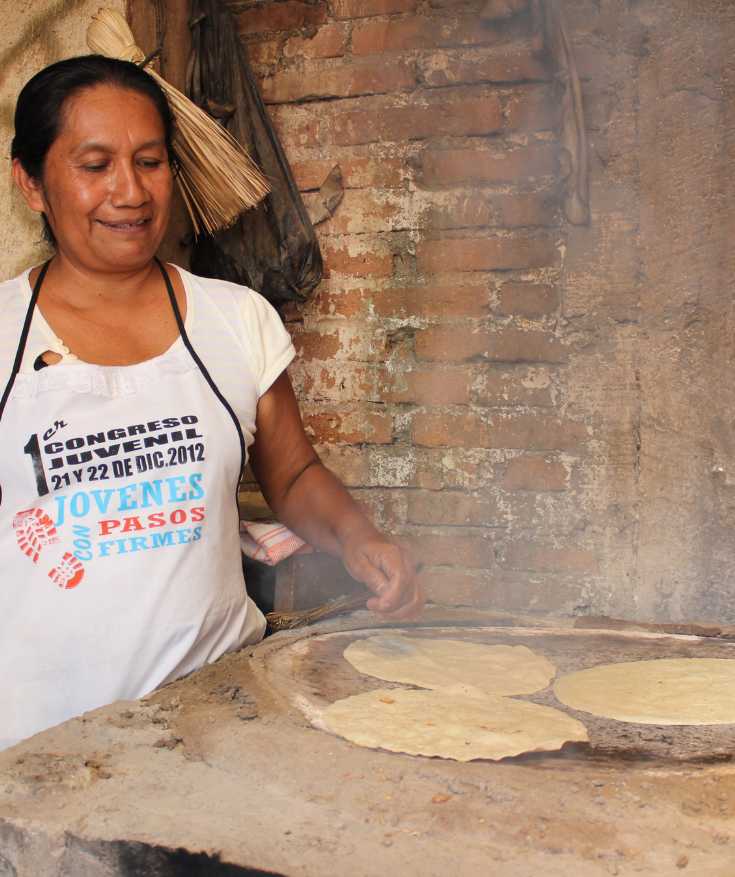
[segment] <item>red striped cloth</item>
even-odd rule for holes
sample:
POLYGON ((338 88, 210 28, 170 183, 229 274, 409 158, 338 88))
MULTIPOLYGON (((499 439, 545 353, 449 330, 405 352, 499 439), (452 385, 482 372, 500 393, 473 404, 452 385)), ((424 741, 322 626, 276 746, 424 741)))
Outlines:
POLYGON ((240 521, 240 537, 242 550, 245 555, 253 559, 271 566, 296 553, 311 553, 313 549, 286 527, 278 522, 262 522, 240 521))

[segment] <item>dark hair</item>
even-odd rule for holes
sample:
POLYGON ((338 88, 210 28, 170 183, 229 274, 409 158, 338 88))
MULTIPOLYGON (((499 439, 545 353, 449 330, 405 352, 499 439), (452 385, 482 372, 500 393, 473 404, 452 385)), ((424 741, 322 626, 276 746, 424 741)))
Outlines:
MULTIPOLYGON (((33 76, 20 91, 15 110, 15 132, 11 147, 11 158, 19 160, 26 173, 38 180, 42 179, 46 155, 59 134, 65 102, 80 91, 99 85, 112 85, 137 92, 149 98, 156 108, 164 127, 165 141, 170 163, 175 167, 176 159, 173 147, 174 119, 165 94, 154 79, 134 63, 92 54, 66 59, 50 65, 33 76)), ((44 237, 54 245, 55 240, 44 213, 44 237)))

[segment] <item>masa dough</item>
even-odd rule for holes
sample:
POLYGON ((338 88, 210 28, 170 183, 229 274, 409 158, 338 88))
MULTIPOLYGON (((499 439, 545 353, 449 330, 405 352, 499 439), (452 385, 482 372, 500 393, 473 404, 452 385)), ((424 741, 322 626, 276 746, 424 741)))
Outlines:
POLYGON ((422 691, 403 689, 379 689, 337 700, 325 710, 322 720, 326 729, 359 745, 415 755, 436 756, 465 762, 477 759, 497 760, 529 752, 557 751, 568 741, 588 741, 587 731, 581 723, 557 709, 502 697, 483 696, 474 697, 442 691, 422 691))
POLYGON ((558 679, 554 687, 555 695, 566 706, 609 718, 636 723, 663 725, 702 724, 722 724, 735 723, 735 659, 685 659, 662 659, 602 665, 570 674, 558 679))
POLYGON ((385 680, 418 686, 423 688, 471 694, 514 695, 534 693, 546 687, 556 674, 556 668, 545 658, 537 655, 525 646, 485 645, 457 640, 412 638, 395 634, 372 636, 352 643, 345 649, 344 656, 359 672, 385 680))

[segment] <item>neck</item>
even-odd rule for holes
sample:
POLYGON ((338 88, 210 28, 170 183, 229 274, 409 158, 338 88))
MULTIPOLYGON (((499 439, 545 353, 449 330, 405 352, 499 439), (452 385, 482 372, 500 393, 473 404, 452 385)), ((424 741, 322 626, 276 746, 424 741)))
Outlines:
MULTIPOLYGON (((47 295, 63 300, 75 308, 84 309, 101 305, 126 305, 150 291, 159 276, 159 268, 153 260, 143 266, 132 269, 110 272, 92 270, 57 252, 50 265, 44 285, 47 295)), ((31 275, 31 281, 35 281, 35 276, 31 275)))

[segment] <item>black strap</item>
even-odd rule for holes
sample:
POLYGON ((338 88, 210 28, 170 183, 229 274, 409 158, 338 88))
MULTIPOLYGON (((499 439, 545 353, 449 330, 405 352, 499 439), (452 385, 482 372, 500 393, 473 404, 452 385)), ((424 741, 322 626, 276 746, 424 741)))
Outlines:
MULTIPOLYGON (((20 371, 35 308, 39 295, 41 287, 51 261, 50 258, 42 267, 34 285, 30 301, 26 313, 16 352, 15 360, 12 367, 10 376, 0 401, 0 422, 3 415, 17 376, 20 371)), ((2 502, 2 489, 0 485, 0 505, 2 502)))
POLYGON ((235 487, 235 498, 239 513, 238 494, 239 484, 246 461, 246 444, 240 423, 235 412, 217 385, 191 343, 186 331, 170 278, 163 263, 157 258, 155 260, 163 277, 182 341, 210 387, 217 398, 225 408, 234 423, 240 444, 241 462, 239 473, 235 487))
POLYGON ((24 322, 20 336, 15 358, 10 377, 0 400, 0 420, 1 420, 16 378, 21 366, 31 325, 33 314, 38 298, 42 284, 51 261, 50 258, 43 266, 35 282, 31 297, 26 313, 24 322))

